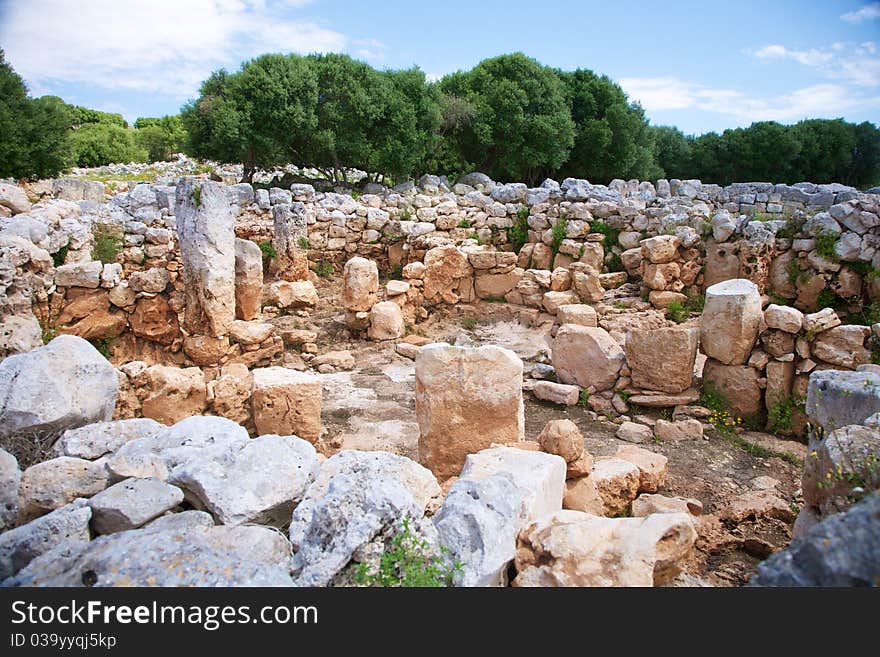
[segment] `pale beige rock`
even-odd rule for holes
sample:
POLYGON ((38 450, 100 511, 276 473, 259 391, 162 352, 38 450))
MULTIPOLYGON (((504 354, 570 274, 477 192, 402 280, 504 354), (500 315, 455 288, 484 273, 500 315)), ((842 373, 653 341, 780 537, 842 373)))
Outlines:
POLYGON ((313 375, 281 367, 253 369, 253 393, 252 398, 254 422, 259 434, 295 435, 314 443, 320 438, 321 428, 322 386, 319 378, 313 375))
POLYGON ((866 339, 871 333, 870 327, 857 325, 845 325, 831 328, 820 333, 812 344, 812 356, 837 366, 854 370, 857 366, 871 362, 871 353, 864 345, 866 339))
POLYGON ((376 341, 397 339, 404 336, 405 330, 405 324, 403 315, 399 306, 392 301, 383 301, 375 304, 370 311, 370 324, 367 334, 369 338, 376 341))
POLYGON ((655 408, 660 408, 690 404, 697 401, 700 397, 700 393, 696 388, 691 388, 677 395, 664 394, 646 394, 632 395, 629 400, 630 404, 655 408))
POLYGON ((646 518, 603 518, 576 511, 565 510, 544 518, 522 531, 518 538, 515 565, 518 573, 513 586, 657 586, 672 580, 680 573, 691 553, 697 536, 692 520, 687 514, 655 514, 646 518))
POLYGON ((557 307, 556 317, 557 321, 560 325, 565 324, 573 324, 590 327, 598 327, 596 310, 592 306, 585 304, 564 304, 557 307))
POLYGON ((229 350, 230 345, 228 337, 216 337, 205 335, 191 335, 185 337, 183 341, 183 348, 184 352, 196 366, 209 366, 214 365, 220 362, 229 350))
POLYGON ((592 387, 596 392, 613 388, 625 359, 623 350, 604 329, 565 324, 559 328, 552 346, 552 361, 560 383, 575 384, 584 388, 592 387))
POLYGON ((510 272, 502 274, 496 274, 486 273, 475 276, 474 283, 474 287, 477 298, 484 299, 492 298, 495 299, 503 297, 514 289, 523 277, 523 269, 516 268, 510 272))
POLYGON ((315 357, 310 363, 316 367, 322 365, 327 364, 338 370, 351 370, 355 368, 356 362, 354 355, 350 351, 344 350, 335 350, 315 357))
POLYGON ((751 517, 758 518, 767 517, 789 522, 793 521, 795 517, 789 504, 781 498, 772 490, 760 490, 748 491, 739 495, 730 501, 721 511, 719 515, 723 520, 739 523, 751 517))
POLYGON ((411 287, 411 283, 401 280, 389 280, 386 284, 386 294, 389 299, 407 293, 411 287))
POLYGON ((443 342, 423 346, 416 358, 415 373, 416 397, 416 413, 420 429, 419 448, 420 462, 434 472, 441 479, 459 474, 466 456, 496 443, 506 443, 524 440, 524 410, 522 394, 522 362, 512 351, 494 346, 474 348, 454 347, 443 342))
POLYGON ((317 305, 319 298, 314 285, 311 281, 293 281, 279 280, 269 285, 267 292, 267 301, 272 305, 282 308, 312 308, 317 305))
POLYGON ((603 515, 604 511, 604 504, 600 496, 594 480, 589 476, 583 476, 567 479, 565 495, 563 499, 563 509, 583 512, 599 516, 603 515))
POLYGON ((572 271, 572 289, 582 301, 590 303, 596 303, 603 299, 605 290, 597 273, 589 273, 578 271, 572 271))
POLYGON ((561 384, 549 381, 538 381, 533 385, 532 392, 536 398, 567 406, 574 406, 579 402, 580 394, 580 388, 576 386, 561 384))
POLYGON ((768 328, 777 329, 794 334, 799 332, 803 326, 804 314, 794 307, 771 304, 764 310, 764 320, 768 328))
POLYGON ((138 388, 143 389, 142 413, 144 417, 150 418, 167 425, 172 425, 186 417, 202 414, 207 405, 205 380, 202 371, 196 367, 184 369, 158 365, 147 368, 136 380, 138 388))
POLYGON ((681 271, 678 263, 672 262, 659 264, 651 263, 644 264, 643 279, 644 283, 652 290, 661 291, 665 290, 672 285, 680 276, 681 271))
POLYGON ((451 303, 458 296, 455 291, 458 287, 459 281, 472 276, 473 270, 469 263, 466 255, 453 245, 447 245, 433 248, 427 251, 424 258, 425 267, 423 292, 425 300, 429 303, 434 304, 442 302, 451 303))
POLYGON ((670 327, 658 329, 634 329, 627 334, 625 347, 627 364, 631 371, 631 380, 634 387, 677 394, 685 391, 692 386, 693 372, 700 332, 694 327, 670 327))
POLYGON ((668 472, 668 460, 666 456, 641 448, 630 445, 618 447, 615 457, 630 462, 639 469, 639 493, 653 493, 662 488, 665 483, 668 472))
POLYGON ((249 321, 235 320, 230 324, 229 331, 229 337, 238 342, 247 345, 254 344, 258 344, 268 339, 274 333, 274 327, 272 324, 256 321, 249 321))
POLYGON ((263 272, 262 253, 259 247, 255 242, 236 238, 235 243, 235 295, 236 317, 242 320, 253 320, 258 316, 261 308, 263 281, 263 272))
POLYGON ((19 486, 18 504, 20 521, 25 522, 61 507, 79 497, 91 497, 106 488, 108 477, 103 462, 97 462, 71 457, 63 456, 41 462, 26 469, 22 474, 19 486))
POLYGON ((603 501, 605 516, 616 516, 626 509, 636 497, 640 486, 641 475, 639 467, 629 461, 614 457, 607 457, 596 460, 590 476, 593 480, 603 501))
POLYGON ((678 292, 668 291, 652 290, 649 294, 649 301, 655 308, 662 309, 667 308, 674 302, 685 303, 687 299, 686 295, 678 292))
POLYGON ((702 438, 703 434, 703 427, 701 422, 696 419, 688 419, 670 422, 662 419, 658 419, 654 427, 654 432, 657 438, 662 441, 675 442, 702 438))
POLYGON ((677 255, 677 250, 680 243, 678 237, 671 235, 660 235, 640 241, 642 258, 648 258, 651 263, 667 263, 673 261, 677 255))
POLYGON ((567 419, 558 419, 547 422, 538 437, 538 441, 543 451, 560 456, 568 463, 578 460, 584 452, 584 440, 583 436, 575 423, 567 419))
POLYGON ((544 294, 542 305, 547 312, 552 315, 556 314, 560 306, 573 304, 578 301, 578 295, 571 291, 549 291, 544 294))
POLYGON ((814 335, 824 331, 841 325, 841 320, 835 311, 829 307, 818 311, 819 312, 804 315, 803 324, 803 330, 814 335))
POLYGON ((229 419, 242 425, 246 425, 251 420, 251 398, 253 382, 251 373, 244 364, 238 363, 224 366, 221 370, 221 375, 215 380, 211 381, 207 384, 213 412, 217 415, 229 419))
POLYGON ((375 262, 361 257, 356 257, 347 261, 343 269, 343 283, 342 304, 348 310, 354 312, 368 312, 377 301, 378 287, 378 269, 375 262))
POLYGON ((702 351, 708 356, 726 365, 741 365, 746 363, 756 340, 763 317, 760 294, 756 285, 745 279, 732 279, 712 286, 707 289, 705 306, 702 314, 700 339, 702 351))
POLYGON ((180 334, 178 317, 177 313, 171 310, 167 301, 161 296, 139 299, 134 311, 129 318, 132 333, 137 336, 163 344, 170 345, 180 334))
POLYGON ((725 365, 710 358, 706 361, 703 371, 703 386, 709 385, 730 403, 730 411, 733 415, 745 418, 757 416, 761 411, 763 404, 763 392, 759 385, 760 373, 752 367, 740 365, 725 365))
POLYGON ((632 517, 646 517, 656 513, 684 513, 696 517, 702 515, 703 505, 699 500, 689 498, 671 497, 658 494, 643 493, 632 504, 632 517))
POLYGON ((642 424, 629 421, 624 421, 615 433, 616 438, 632 443, 640 444, 652 442, 653 438, 653 432, 651 428, 642 424))

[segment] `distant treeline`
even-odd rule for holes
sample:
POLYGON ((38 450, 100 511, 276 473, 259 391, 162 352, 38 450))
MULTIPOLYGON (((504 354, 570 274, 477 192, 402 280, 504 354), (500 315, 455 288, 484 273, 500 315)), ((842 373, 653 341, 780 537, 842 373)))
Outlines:
MULTIPOLYGON (((744 128, 692 137, 672 127, 650 125, 640 105, 630 102, 618 84, 589 70, 560 71, 518 53, 486 59, 469 71, 453 73, 431 83, 420 69, 380 70, 341 54, 299 56, 267 54, 243 64, 239 72, 216 71, 202 84, 198 98, 184 106, 179 116, 137 120, 132 129, 118 116, 70 106, 55 98, 28 99, 21 80, 0 58, 0 87, 15 86, 25 134, 15 158, 0 161, 0 174, 20 177, 52 175, 46 171, 72 164, 93 166, 114 161, 157 160, 181 150, 198 157, 244 165, 246 181, 258 170, 289 163, 316 168, 333 181, 343 180, 347 168, 365 170, 373 181, 394 182, 426 172, 451 175, 479 169, 497 180, 538 182, 545 177, 578 177, 605 184, 612 179, 697 178, 722 185, 735 181, 840 182, 864 188, 880 183, 880 130, 872 123, 851 124, 841 120, 809 120, 790 126, 764 121, 744 128), (56 135, 58 125, 66 132, 63 140, 56 135), (68 124, 60 115, 73 116, 68 124)), ((0 131, 9 105, 9 93, 0 98, 0 131)), ((8 146, 0 142, 0 156, 8 146)))

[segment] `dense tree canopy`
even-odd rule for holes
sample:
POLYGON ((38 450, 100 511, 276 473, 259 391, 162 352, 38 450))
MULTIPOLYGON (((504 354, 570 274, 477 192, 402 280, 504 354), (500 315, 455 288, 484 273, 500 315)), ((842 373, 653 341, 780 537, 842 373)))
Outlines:
POLYGON ((790 126, 768 121, 721 132, 688 137, 675 127, 650 125, 640 105, 630 102, 618 83, 585 69, 563 71, 547 67, 521 53, 498 56, 430 83, 420 69, 377 70, 344 54, 300 55, 267 54, 247 62, 236 72, 216 71, 202 83, 199 96, 183 107, 180 116, 141 117, 130 127, 122 115, 67 104, 57 97, 29 98, 23 81, 6 62, 0 50, 0 175, 20 178, 53 176, 68 166, 96 166, 117 162, 165 160, 181 150, 198 157, 243 164, 247 181, 255 171, 289 163, 316 168, 335 183, 346 180, 347 169, 365 170, 373 181, 394 182, 426 172, 454 175, 479 169, 497 180, 535 183, 545 176, 586 178, 599 184, 615 179, 695 178, 723 185, 736 181, 838 182, 864 188, 880 184, 880 130, 871 122, 855 124, 839 119, 809 119, 790 126))

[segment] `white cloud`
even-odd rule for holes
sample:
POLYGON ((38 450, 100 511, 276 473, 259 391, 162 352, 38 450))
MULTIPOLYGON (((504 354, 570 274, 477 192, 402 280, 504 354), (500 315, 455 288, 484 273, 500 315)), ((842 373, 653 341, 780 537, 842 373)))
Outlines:
POLYGON ((880 87, 880 56, 878 56, 876 44, 870 40, 861 44, 845 43, 835 43, 825 48, 813 48, 809 50, 792 50, 777 44, 769 45, 754 51, 745 51, 762 60, 788 59, 807 67, 813 68, 829 79, 845 81, 861 87, 880 87))
POLYGON ((436 82, 440 80, 444 77, 444 74, 434 73, 426 73, 425 77, 428 82, 436 82))
POLYGON ((753 96, 736 89, 708 87, 672 77, 655 78, 624 78, 619 81, 632 100, 639 101, 648 112, 671 110, 696 109, 735 117, 741 125, 763 120, 790 121, 818 117, 837 117, 852 109, 880 108, 880 94, 867 96, 855 94, 850 88, 837 84, 819 84, 799 89, 794 92, 772 96, 753 96))
POLYGON ((7 3, 0 25, 0 40, 13 67, 35 88, 59 81, 98 86, 109 89, 128 89, 183 98, 195 94, 201 81, 218 67, 237 68, 239 62, 265 52, 293 52, 304 53, 342 50, 348 45, 345 35, 307 21, 288 18, 280 9, 305 6, 310 0, 285 0, 281 3, 267 0, 133 0, 123 3, 113 0, 92 0, 86 3, 73 3, 62 0, 7 3))
POLYGON ((855 11, 848 12, 841 15, 841 19, 848 22, 857 23, 866 20, 880 18, 880 2, 872 2, 855 11))

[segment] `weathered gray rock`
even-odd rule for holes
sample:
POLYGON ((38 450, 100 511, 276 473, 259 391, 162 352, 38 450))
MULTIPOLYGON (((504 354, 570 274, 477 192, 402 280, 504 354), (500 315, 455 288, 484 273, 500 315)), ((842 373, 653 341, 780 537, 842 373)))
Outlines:
POLYGON ((880 569, 880 523, 876 520, 880 512, 880 493, 874 493, 845 512, 833 515, 809 529, 803 537, 795 540, 786 548, 772 555, 758 566, 758 571, 749 582, 749 586, 876 586, 878 573, 880 569))
POLYGON ((223 184, 207 181, 197 181, 193 178, 185 177, 178 182, 175 212, 180 251, 183 262, 186 297, 184 326, 189 333, 219 337, 225 335, 229 324, 235 319, 235 247, 234 216, 223 184))
POLYGON ((880 412, 880 375, 869 372, 858 372, 827 370, 811 372, 807 391, 806 412, 811 421, 821 426, 828 432, 849 425, 863 424, 866 419, 875 413, 880 412))
POLYGON ((97 203, 104 202, 105 188, 104 184, 98 181, 91 181, 79 179, 57 179, 53 181, 53 193, 56 199, 61 199, 71 201, 91 201, 97 203))
POLYGON ((509 479, 520 491, 522 505, 520 511, 521 527, 546 514, 561 510, 565 491, 566 461, 558 455, 506 447, 499 447, 484 450, 468 456, 458 480, 481 481, 498 474, 509 479))
POLYGON ((26 212, 31 209, 31 204, 24 190, 20 187, 11 183, 0 181, 0 205, 9 209, 13 215, 26 212))
POLYGON ((706 302, 702 315, 700 339, 703 351, 708 356, 726 365, 742 365, 747 361, 757 337, 763 315, 760 295, 755 284, 745 279, 733 279, 710 286, 706 291, 706 302))
POLYGON ((669 327, 658 329, 633 329, 626 334, 626 361, 631 371, 632 385, 638 388, 679 394, 692 386, 693 372, 700 332, 694 327, 669 327))
POLYGON ((13 575, 26 566, 35 558, 66 542, 77 543, 86 543, 90 540, 89 523, 91 511, 84 500, 79 499, 35 520, 0 534, 0 581, 13 575))
POLYGON ((343 282, 342 303, 347 310, 354 312, 369 311, 377 301, 378 285, 378 270, 375 262, 361 257, 355 257, 346 262, 343 271, 343 282))
POLYGON ((157 479, 149 478, 142 479, 132 478, 118 483, 95 495, 87 502, 92 511, 92 526, 98 534, 108 534, 137 528, 179 505, 185 497, 182 490, 157 479))
POLYGON ((712 216, 711 223, 713 235, 716 242, 721 243, 727 240, 733 234, 736 229, 736 223, 727 210, 719 210, 712 216))
POLYGON ((0 358, 15 354, 25 353, 42 346, 42 331, 36 318, 32 315, 21 316, 11 315, 0 320, 0 358))
POLYGON ((55 271, 55 284, 61 287, 81 287, 94 289, 100 287, 101 276, 103 269, 103 264, 99 261, 87 261, 89 262, 65 264, 57 267, 55 271))
POLYGON ((384 452, 359 452, 348 450, 339 453, 322 464, 315 481, 293 513, 290 528, 291 543, 298 549, 291 564, 298 586, 324 586, 331 582, 366 545, 384 533, 392 531, 405 518, 411 519, 418 525, 429 502, 439 494, 439 485, 429 471, 408 459, 384 452))
MULTIPOLYGON (((289 202, 273 206, 274 239, 273 243, 276 250, 276 261, 278 276, 284 280, 293 281, 308 280, 308 272, 307 248, 308 238, 306 211, 303 202, 289 202)), ((279 190, 284 192, 289 196, 290 192, 279 190)))
POLYGON ((858 498, 858 492, 877 490, 880 486, 880 432, 867 426, 849 425, 830 432, 823 436, 814 433, 810 434, 809 455, 805 462, 802 478, 803 497, 806 504, 815 507, 824 515, 829 515, 845 509, 851 504, 851 500, 858 498))
POLYGON ((187 489, 191 500, 210 511, 220 523, 227 525, 251 523, 282 525, 286 524, 294 507, 303 497, 318 469, 319 463, 313 444, 294 436, 263 435, 248 442, 237 452, 232 453, 222 460, 193 460, 176 469, 171 479, 172 483, 187 489))
POLYGON ((462 566, 460 572, 455 575, 455 584, 459 586, 504 586, 508 584, 507 569, 515 555, 517 534, 521 524, 520 513, 522 505, 521 495, 517 486, 506 477, 499 474, 478 481, 465 479, 458 479, 449 490, 439 511, 433 519, 438 532, 440 544, 448 550, 447 561, 451 563, 459 562, 462 566))
POLYGON ((53 446, 53 452, 58 456, 68 456, 83 459, 94 460, 115 451, 124 444, 132 440, 154 436, 166 427, 152 419, 144 418, 95 423, 74 429, 67 430, 53 446))
POLYGON ((166 482, 176 468, 192 461, 226 461, 250 440, 246 430, 236 423, 222 417, 202 416, 192 416, 182 420, 151 437, 133 440, 120 447, 108 460, 106 466, 111 476, 120 479, 132 477, 146 478, 154 477, 166 482))
POLYGON ((292 586, 287 567, 290 545, 276 530, 257 526, 205 527, 187 523, 181 529, 158 525, 102 536, 88 543, 66 542, 36 559, 4 584, 14 586, 90 586, 103 587, 126 586, 292 586))
POLYGON ((15 523, 18 515, 18 493, 21 475, 17 459, 11 454, 0 448, 0 532, 12 527, 15 523))
POLYGON ((90 497, 104 490, 107 485, 107 475, 103 464, 70 457, 58 457, 34 465, 25 470, 22 475, 19 488, 19 517, 23 520, 34 518, 66 505, 79 497, 90 497))

